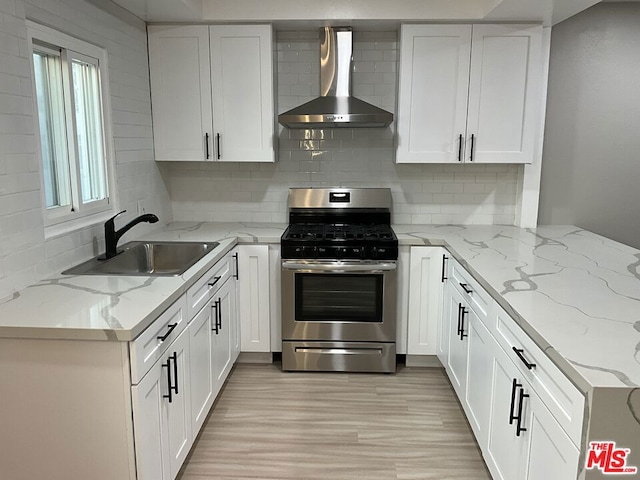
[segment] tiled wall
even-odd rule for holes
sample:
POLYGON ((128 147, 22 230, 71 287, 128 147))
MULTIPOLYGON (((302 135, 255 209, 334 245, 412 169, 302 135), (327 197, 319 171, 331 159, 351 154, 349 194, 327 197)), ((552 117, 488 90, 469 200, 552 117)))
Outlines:
POLYGON ((83 0, 0 0, 0 299, 42 278, 95 255, 103 242, 102 226, 88 228, 54 238, 45 239, 41 207, 39 160, 36 155, 36 137, 34 131, 33 104, 29 62, 30 54, 27 50, 25 18, 44 24, 107 49, 108 54, 114 140, 116 157, 117 196, 120 208, 129 210, 124 218, 136 216, 137 201, 141 201, 144 208, 157 214, 163 220, 170 221, 172 215, 168 194, 153 158, 152 135, 145 26, 143 22, 125 14, 118 18, 83 0))
MULTIPOLYGON (((393 123, 389 129, 279 130, 279 162, 275 164, 251 164, 180 163, 164 164, 161 168, 169 186, 175 220, 228 221, 266 221, 285 222, 288 187, 323 186, 382 186, 391 188, 394 202, 393 221, 397 223, 420 223, 513 224, 520 167, 511 165, 399 165, 394 163, 393 123)), ((356 32, 354 36, 354 59, 353 92, 355 96, 395 113, 397 84, 397 32, 356 32)), ((278 111, 282 112, 316 97, 319 91, 319 38, 317 30, 296 32, 282 31, 277 33, 278 111)))

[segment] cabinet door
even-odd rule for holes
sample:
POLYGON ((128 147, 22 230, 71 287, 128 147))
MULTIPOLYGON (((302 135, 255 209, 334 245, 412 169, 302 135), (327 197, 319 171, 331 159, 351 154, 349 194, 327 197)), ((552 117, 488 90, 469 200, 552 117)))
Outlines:
POLYGON ((212 307, 207 303, 194 318, 189 325, 190 361, 191 409, 192 430, 194 434, 199 431, 206 418, 215 398, 215 392, 214 375, 212 369, 213 346, 211 333, 212 323, 212 307))
POLYGON ((221 388, 233 365, 232 354, 234 339, 232 335, 232 322, 236 316, 236 292, 234 280, 230 278, 218 292, 214 299, 214 303, 218 302, 214 310, 218 320, 217 328, 214 327, 213 333, 214 343, 214 374, 216 378, 217 391, 221 388))
POLYGON ((409 296, 407 354, 436 355, 437 329, 438 320, 442 312, 442 296, 443 288, 442 278, 443 252, 441 248, 433 247, 412 247, 410 253, 409 296))
POLYGON ((565 479, 573 479, 577 478, 579 455, 578 449, 572 442, 537 394, 529 390, 529 396, 526 400, 529 404, 528 413, 528 418, 526 424, 527 431, 523 434, 528 436, 530 445, 528 458, 525 463, 526 469, 522 478, 526 480, 548 480, 552 478, 565 479))
POLYGON ((211 74, 213 93, 213 111, 216 142, 216 157, 218 161, 249 162, 271 162, 275 161, 274 144, 274 116, 272 54, 272 28, 268 25, 221 25, 210 27, 211 51, 211 74))
POLYGON ((163 357, 156 362, 139 384, 132 387, 132 392, 136 447, 136 461, 139 480, 174 479, 187 456, 193 441, 191 416, 189 366, 189 335, 190 327, 187 327, 171 345, 163 357), (171 403, 168 397, 171 386, 171 403))
POLYGON ((212 118, 209 43, 209 31, 207 26, 148 26, 149 60, 155 154, 155 160, 182 161, 203 161, 207 159, 207 151, 211 159, 212 118))
POLYGON ((466 161, 493 163, 532 163, 534 147, 539 131, 538 125, 541 108, 540 89, 542 80, 541 61, 542 27, 507 25, 473 25, 473 33, 467 130, 467 141, 469 146, 473 134, 473 152, 468 147, 466 161))
POLYGON ((447 300, 449 304, 447 309, 449 313, 449 344, 448 367, 450 380, 458 396, 462 401, 465 397, 467 369, 468 343, 468 319, 471 311, 460 294, 454 287, 448 288, 449 294, 447 300), (460 330, 462 326, 462 335, 460 330))
MULTIPOLYGON (((518 370, 500 347, 494 344, 492 357, 493 371, 491 410, 486 450, 484 456, 485 460, 494 480, 518 480, 523 478, 523 471, 526 464, 529 437, 522 433, 516 435, 516 421, 511 419, 512 414, 516 414, 519 401, 518 396, 521 388, 529 390, 528 383, 522 379, 518 370), (514 389, 514 381, 521 386, 514 389)), ((524 418, 530 417, 527 409, 523 408, 524 418)), ((558 476, 554 474, 548 478, 572 478, 558 476)), ((527 421, 523 420, 521 425, 527 428, 527 421)), ((524 407, 528 408, 528 403, 524 403, 524 407)))
POLYGON ((270 352, 270 341, 269 270, 269 254, 267 245, 238 245, 238 263, 239 267, 238 276, 239 313, 241 336, 241 352, 270 352))
POLYGON ((498 346, 495 340, 473 310, 470 310, 468 316, 468 325, 466 321, 464 326, 468 326, 468 349, 467 372, 465 394, 465 399, 467 418, 473 430, 480 447, 484 450, 487 440, 491 405, 491 390, 493 379, 493 353, 498 346))
POLYGON ((403 25, 401 31, 399 99, 398 104, 398 141, 396 159, 397 163, 447 163, 461 161, 463 155, 460 137, 465 135, 471 42, 471 25, 403 25))
POLYGON ((162 365, 164 360, 158 360, 137 385, 132 386, 132 405, 133 409, 137 480, 171 480, 169 456, 165 446, 168 433, 166 418, 166 399, 162 396, 168 393, 166 370, 162 365))
POLYGON ((441 321, 438 325, 438 336, 437 355, 442 365, 446 368, 448 368, 448 361, 451 323, 451 306, 454 303, 451 298, 451 291, 455 288, 447 281, 445 281, 443 289, 443 307, 441 321))
POLYGON ((167 352, 167 356, 172 356, 169 367, 172 371, 172 382, 175 387, 171 402, 166 401, 167 413, 168 445, 171 479, 175 478, 183 463, 193 443, 193 434, 191 418, 190 384, 189 367, 190 362, 189 355, 189 336, 190 326, 175 340, 167 352))

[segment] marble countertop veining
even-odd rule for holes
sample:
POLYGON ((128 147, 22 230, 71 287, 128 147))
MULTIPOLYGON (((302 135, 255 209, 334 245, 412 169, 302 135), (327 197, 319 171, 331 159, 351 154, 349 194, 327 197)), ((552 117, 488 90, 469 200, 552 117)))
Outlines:
MULTIPOLYGON (((595 387, 639 387, 640 381, 640 251, 573 226, 541 226, 535 229, 521 229, 513 226, 393 225, 401 246, 420 245, 443 245, 481 284, 582 391, 586 392, 595 387)), ((174 222, 146 235, 143 240, 219 241, 220 245, 180 277, 76 276, 56 275, 27 288, 0 304, 0 337, 89 339, 126 341, 134 338, 237 243, 278 243, 286 224, 259 224, 174 222)))

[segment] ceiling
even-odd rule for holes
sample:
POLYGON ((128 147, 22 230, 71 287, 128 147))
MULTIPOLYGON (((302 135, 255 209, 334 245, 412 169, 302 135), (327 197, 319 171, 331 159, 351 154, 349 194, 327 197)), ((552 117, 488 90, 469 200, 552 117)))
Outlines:
POLYGON ((347 22, 352 25, 370 27, 396 25, 401 22, 422 21, 462 22, 503 21, 524 21, 553 25, 599 2, 598 0, 366 0, 110 0, 148 23, 177 22, 271 22, 280 28, 323 25, 347 22))

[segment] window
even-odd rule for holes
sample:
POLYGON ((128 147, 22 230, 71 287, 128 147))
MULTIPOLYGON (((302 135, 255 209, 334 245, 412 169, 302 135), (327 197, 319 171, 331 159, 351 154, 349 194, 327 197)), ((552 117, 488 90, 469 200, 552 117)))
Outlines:
POLYGON ((47 226, 70 223, 75 226, 79 220, 99 221, 99 216, 105 212, 111 213, 112 208, 109 194, 110 174, 108 122, 105 121, 106 55, 104 50, 38 24, 28 22, 30 43, 32 50, 35 105, 40 144, 43 192, 47 226))

